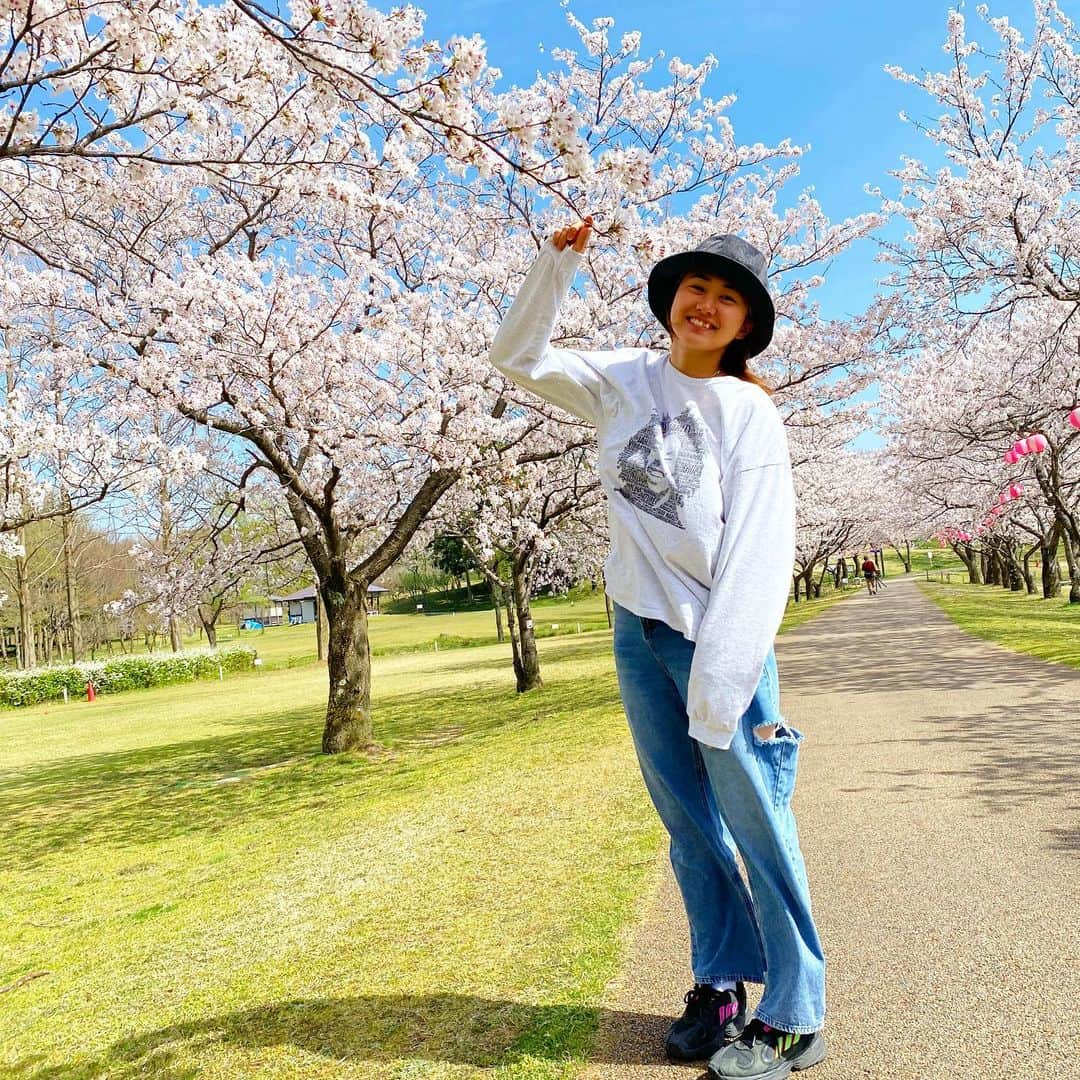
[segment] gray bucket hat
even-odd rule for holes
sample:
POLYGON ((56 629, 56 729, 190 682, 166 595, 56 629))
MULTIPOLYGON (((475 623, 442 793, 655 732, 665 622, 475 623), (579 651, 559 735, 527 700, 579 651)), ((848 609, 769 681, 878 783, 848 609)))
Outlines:
POLYGON ((749 356, 757 355, 767 347, 772 337, 775 318, 775 309, 768 289, 767 262, 764 255, 750 243, 735 235, 718 235, 707 238, 697 249, 675 254, 659 261, 650 272, 647 289, 648 302, 653 313, 666 329, 673 299, 679 283, 686 273, 694 269, 703 270, 724 278, 744 296, 749 306, 753 328, 746 339, 749 356))

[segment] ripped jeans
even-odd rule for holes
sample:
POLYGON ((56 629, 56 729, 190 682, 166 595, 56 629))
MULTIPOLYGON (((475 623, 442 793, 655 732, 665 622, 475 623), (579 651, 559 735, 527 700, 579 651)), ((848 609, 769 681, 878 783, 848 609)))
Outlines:
POLYGON ((760 1020, 784 1031, 804 1033, 818 1030, 824 1021, 824 956, 812 915, 806 874, 790 802, 795 782, 800 733, 786 726, 780 713, 777 671, 771 650, 754 697, 728 750, 717 750, 688 736, 687 689, 694 644, 663 622, 635 615, 615 604, 614 651, 621 694, 646 787, 670 837, 670 856, 690 924, 692 973, 699 984, 727 979, 764 983, 764 993, 756 1014, 760 1020), (763 742, 754 729, 777 724, 775 736, 763 742), (742 857, 749 883, 748 889, 736 861, 736 850, 742 857))

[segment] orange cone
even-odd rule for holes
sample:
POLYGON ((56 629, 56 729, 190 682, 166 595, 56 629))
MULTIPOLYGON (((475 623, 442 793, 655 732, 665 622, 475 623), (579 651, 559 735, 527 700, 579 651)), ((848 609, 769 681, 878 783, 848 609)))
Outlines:
POLYGON ((92 702, 96 700, 96 692, 92 680, 87 682, 86 687, 86 691, 87 701, 92 702))

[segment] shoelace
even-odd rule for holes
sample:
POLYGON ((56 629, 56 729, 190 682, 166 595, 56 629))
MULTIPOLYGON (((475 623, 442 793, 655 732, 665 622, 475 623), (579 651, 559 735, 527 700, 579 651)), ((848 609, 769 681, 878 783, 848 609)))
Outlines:
POLYGON ((710 986, 695 986, 684 994, 684 1001, 687 1006, 698 1006, 707 1002, 709 995, 713 992, 710 986))

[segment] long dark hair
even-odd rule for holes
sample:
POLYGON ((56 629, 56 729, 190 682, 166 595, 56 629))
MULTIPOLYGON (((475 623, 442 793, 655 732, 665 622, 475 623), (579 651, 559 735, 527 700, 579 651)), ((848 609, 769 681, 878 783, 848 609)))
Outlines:
MULTIPOLYGON (((748 367, 749 355, 749 343, 744 339, 736 339, 726 347, 720 359, 718 374, 730 375, 758 386, 771 396, 773 387, 748 367)), ((698 266, 692 266, 683 274, 672 293, 672 303, 675 294, 685 278, 692 275, 716 277, 715 268, 711 268, 704 262, 698 266)), ((670 305, 664 327, 671 335, 670 305)))
POLYGON ((773 387, 748 367, 749 356, 749 347, 746 341, 738 338, 726 347, 720 360, 719 369, 723 374, 730 375, 755 384, 771 395, 773 387))

